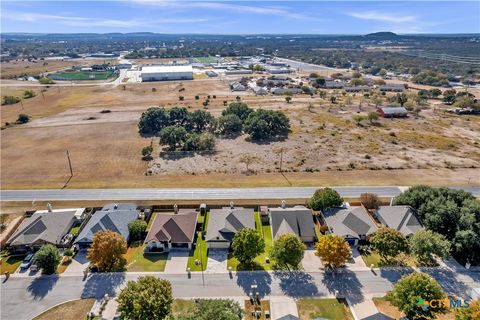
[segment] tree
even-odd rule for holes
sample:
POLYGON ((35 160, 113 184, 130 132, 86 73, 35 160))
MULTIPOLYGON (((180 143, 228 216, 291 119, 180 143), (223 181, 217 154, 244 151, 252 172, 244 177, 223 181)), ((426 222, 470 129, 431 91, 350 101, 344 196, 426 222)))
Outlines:
POLYGON ((255 257, 262 253, 265 248, 265 243, 263 238, 259 232, 254 229, 245 228, 237 232, 234 237, 232 243, 232 252, 234 257, 237 258, 240 263, 247 265, 251 264, 255 257))
POLYGON ((408 252, 408 243, 405 237, 398 230, 386 227, 381 227, 371 236, 370 241, 378 252, 382 258, 394 257, 403 252, 408 252))
POLYGON ((401 311, 404 312, 408 319, 414 319, 435 318, 437 313, 442 313, 445 311, 445 307, 441 302, 437 305, 426 305, 425 303, 435 300, 443 300, 445 295, 440 286, 433 278, 426 274, 415 272, 414 273, 404 276, 393 286, 393 290, 387 294, 387 300, 389 301, 401 311))
POLYGON ((126 263, 124 256, 127 251, 127 242, 121 235, 113 231, 100 231, 94 235, 92 244, 88 250, 87 257, 89 261, 98 267, 99 271, 104 272, 122 271, 126 263))
POLYGON ((16 122, 19 124, 24 124, 30 121, 30 117, 28 115, 24 114, 19 114, 18 118, 16 122))
POLYGON ((434 232, 430 230, 420 230, 415 233, 409 240, 410 249, 411 253, 417 257, 420 262, 426 263, 430 263, 434 260, 432 255, 436 255, 442 258, 448 257, 450 250, 450 242, 442 235, 434 232))
POLYGON ((204 133, 202 133, 199 137, 199 145, 198 143, 199 150, 204 151, 213 150, 215 147, 215 137, 212 133, 206 132, 204 133))
POLYGON ((159 135, 160 139, 160 144, 166 144, 169 146, 170 150, 176 150, 177 146, 177 145, 181 145, 185 140, 187 136, 187 132, 184 127, 174 126, 176 125, 172 125, 166 127, 161 130, 159 135))
POLYGON ((342 267, 349 258, 351 254, 351 250, 349 245, 343 237, 333 234, 327 234, 320 237, 316 245, 317 254, 321 259, 324 264, 330 267, 342 267))
POLYGON ((399 103, 402 107, 408 100, 408 98, 406 94, 404 93, 397 93, 397 96, 396 94, 395 98, 398 104, 399 103))
POLYGON ((246 133, 248 133, 253 140, 260 140, 282 136, 287 135, 290 129, 290 123, 288 118, 283 112, 270 110, 259 109, 255 111, 250 113, 248 117, 245 121, 244 129, 246 133))
POLYGON ((28 99, 36 96, 36 92, 33 90, 25 90, 23 94, 23 98, 26 99, 28 99))
POLYGON ((142 148, 142 155, 144 159, 149 158, 150 158, 153 151, 153 147, 152 144, 149 145, 142 148))
POLYGON ((140 118, 138 126, 139 128, 139 132, 144 135, 158 135, 161 130, 165 127, 171 125, 170 118, 170 113, 163 108, 152 107, 143 112, 140 118))
POLYGON ((3 230, 7 225, 7 223, 9 215, 7 214, 0 214, 0 230, 2 230, 3 232, 3 230))
POLYGON ((21 101, 22 100, 18 97, 10 95, 4 95, 2 101, 2 105, 10 105, 15 104, 21 101))
POLYGON ((202 132, 213 124, 214 120, 214 117, 208 112, 204 110, 195 110, 195 111, 189 114, 188 121, 188 126, 189 130, 192 130, 198 132, 202 132))
POLYGON ((455 315, 455 320, 475 320, 480 319, 480 299, 476 299, 478 300, 470 301, 468 308, 460 308, 456 310, 455 315))
POLYGON ((316 190, 314 194, 310 199, 308 203, 309 207, 313 210, 318 211, 327 209, 333 207, 339 206, 343 204, 343 199, 338 193, 338 192, 333 189, 327 187, 327 188, 320 189, 316 190))
POLYGON ((243 316, 243 310, 239 303, 233 300, 229 299, 198 299, 196 303, 194 314, 192 318, 198 320, 209 320, 213 319, 218 320, 241 320, 243 316))
POLYGON ((249 166, 254 163, 259 161, 260 159, 256 156, 248 154, 245 154, 241 156, 239 160, 240 163, 244 163, 246 165, 246 169, 248 173, 250 170, 249 166))
POLYGON ((138 320, 151 319, 164 319, 171 313, 173 300, 171 283, 167 280, 158 278, 153 276, 140 276, 137 281, 128 281, 125 287, 120 293, 117 298, 118 306, 118 312, 120 313, 121 319, 138 320))
POLYGON ((331 95, 330 100, 332 104, 336 103, 336 97, 334 96, 332 96, 331 95))
POLYGON ((43 274, 54 274, 61 260, 61 256, 58 248, 50 244, 46 244, 41 247, 35 254, 32 262, 42 269, 43 274))
POLYGON ((233 114, 237 116, 243 123, 254 110, 250 108, 247 104, 240 102, 234 102, 229 105, 223 112, 222 110, 222 116, 227 116, 225 115, 233 114))
POLYGON ((294 234, 288 233, 289 234, 284 234, 279 237, 274 241, 273 246, 271 253, 271 257, 276 261, 278 265, 282 266, 297 268, 303 258, 306 247, 304 243, 294 234))
POLYGON ((365 117, 364 116, 359 114, 356 114, 352 116, 353 120, 356 122, 357 126, 360 125, 363 120, 365 120, 365 117))
POLYGON ((367 118, 370 122, 371 124, 379 119, 378 113, 374 111, 372 111, 367 114, 367 118))
POLYGON ((453 104, 456 100, 456 95, 457 93, 455 89, 448 89, 443 92, 443 102, 447 104, 453 104))
POLYGON ((240 133, 241 133, 243 124, 241 119, 236 114, 230 113, 232 114, 228 114, 221 116, 218 120, 218 126, 221 133, 227 135, 236 135, 240 133))
POLYGON ((135 221, 131 221, 128 225, 129 234, 132 241, 138 240, 142 240, 144 234, 147 228, 147 223, 143 220, 133 220, 135 221))
POLYGON ((360 201, 368 210, 377 209, 381 203, 381 202, 377 195, 373 193, 362 193, 360 196, 360 201))
POLYGON ((461 96, 463 97, 458 97, 454 103, 453 102, 453 107, 456 108, 472 108, 475 104, 475 102, 473 98, 468 96, 461 96))
POLYGON ((292 97, 290 96, 286 96, 285 99, 287 103, 290 103, 292 99, 292 97))

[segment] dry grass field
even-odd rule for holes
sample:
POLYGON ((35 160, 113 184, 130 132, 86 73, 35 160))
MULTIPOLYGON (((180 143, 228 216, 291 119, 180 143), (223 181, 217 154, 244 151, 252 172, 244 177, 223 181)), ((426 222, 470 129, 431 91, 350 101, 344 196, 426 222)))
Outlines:
MULTIPOLYGON (((94 86, 50 87, 42 94, 36 89, 38 95, 19 104, 1 107, 2 129, 1 134, 1 188, 53 188, 124 187, 179 187, 183 186, 206 187, 224 187, 336 185, 410 185, 420 183, 439 185, 453 185, 480 184, 478 169, 480 165, 480 118, 472 116, 456 116, 445 114, 437 101, 431 101, 418 116, 412 115, 405 119, 381 119, 372 124, 365 120, 359 126, 351 119, 356 113, 366 114, 376 108, 360 95, 344 95, 339 92, 329 92, 325 99, 303 95, 294 96, 291 104, 287 104, 283 96, 256 96, 249 92, 230 92, 227 80, 205 79, 191 81, 130 84, 117 86, 94 86), (224 108, 223 101, 233 102, 238 94, 251 106, 285 111, 291 120, 292 130, 287 140, 259 144, 251 142, 244 136, 233 139, 218 139, 215 153, 206 155, 175 155, 176 160, 159 156, 160 148, 157 137, 153 139, 154 155, 152 162, 142 161, 140 150, 152 140, 138 136, 137 125, 140 114, 150 106, 186 106, 191 110, 203 108, 202 103, 211 94, 208 110, 218 116, 224 108), (245 165, 238 160, 244 154, 256 155, 259 160, 250 166, 253 172, 246 173, 245 165), (21 112, 32 116, 30 124, 5 126, 5 122, 13 123, 21 112), (69 149, 75 174, 66 187, 69 173, 65 151, 69 149), (279 173, 279 148, 284 150, 282 167, 283 173, 279 173), (331 104, 329 98, 332 94, 337 96, 337 103, 331 104), (178 96, 184 96, 185 100, 180 102, 178 96)), ((25 88, 2 87, 2 94, 21 94, 25 88)))

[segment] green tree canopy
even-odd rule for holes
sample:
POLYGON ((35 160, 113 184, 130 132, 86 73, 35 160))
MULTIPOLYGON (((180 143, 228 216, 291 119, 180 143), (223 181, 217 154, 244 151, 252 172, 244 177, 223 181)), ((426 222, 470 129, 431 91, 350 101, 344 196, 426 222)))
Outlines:
POLYGON ((145 232, 147 228, 147 223, 143 220, 134 220, 136 221, 131 221, 128 225, 130 239, 134 241, 138 240, 142 240, 145 232))
POLYGON ((278 265, 282 266, 297 268, 303 258, 306 247, 305 244, 294 234, 290 233, 288 234, 284 234, 277 238, 274 242, 271 253, 271 257, 275 260, 278 265))
POLYGON ((265 250, 265 242, 263 238, 259 232, 254 229, 245 228, 237 232, 234 237, 232 243, 232 252, 234 257, 237 258, 240 263, 245 264, 251 264, 254 259, 265 250))
POLYGON ((449 256, 450 250, 450 242, 442 235, 434 232, 430 230, 420 230, 415 233, 409 240, 410 252, 418 258, 422 262, 430 262, 434 259, 432 255, 436 255, 440 257, 445 258, 449 256))
POLYGON ((445 307, 440 306, 437 308, 430 307, 422 308, 424 302, 444 299, 445 295, 440 286, 433 278, 426 274, 416 272, 402 277, 394 286, 392 291, 387 295, 387 299, 410 319, 423 319, 421 318, 431 319, 435 318, 437 314, 445 312, 445 307))
POLYGON ((230 299, 201 299, 196 302, 196 306, 194 314, 194 319, 203 320, 209 320, 213 319, 218 320, 241 320, 243 315, 243 310, 239 303, 230 299))
POLYGON ((35 254, 33 261, 39 268, 41 268, 43 273, 48 274, 52 274, 56 272, 57 267, 61 260, 61 256, 58 248, 50 244, 46 244, 41 247, 35 254))
POLYGON ((237 135, 241 133, 243 125, 242 121, 237 115, 232 113, 233 114, 228 114, 221 116, 218 120, 218 128, 221 133, 227 135, 237 135))
POLYGON ((378 252, 383 258, 390 257, 395 257, 400 253, 408 251, 408 243, 405 237, 398 230, 390 228, 385 227, 381 227, 371 236, 370 241, 378 252))
POLYGON ((183 144, 187 137, 187 132, 184 127, 180 127, 175 125, 171 125, 166 127, 161 130, 159 135, 161 144, 165 144, 169 146, 170 150, 176 150, 177 146, 183 144))
POLYGON ((317 211, 322 211, 331 207, 339 206, 343 204, 343 198, 339 195, 337 191, 328 187, 326 188, 316 190, 314 194, 310 199, 308 203, 311 209, 317 211))
POLYGON ((233 102, 223 111, 222 112, 222 116, 225 116, 229 114, 233 114, 240 118, 243 122, 248 118, 249 114, 253 112, 253 109, 249 107, 248 106, 247 104, 240 102, 233 102))
POLYGON ((248 133, 253 140, 260 140, 282 136, 287 135, 290 129, 290 123, 288 118, 283 112, 270 110, 259 109, 249 114, 248 118, 245 121, 244 131, 248 133))
POLYGON ((155 319, 165 319, 171 312, 173 300, 171 283, 167 280, 158 278, 153 276, 140 276, 137 281, 128 281, 125 288, 120 293, 117 298, 118 304, 118 312, 120 313, 121 319, 136 320, 155 319))

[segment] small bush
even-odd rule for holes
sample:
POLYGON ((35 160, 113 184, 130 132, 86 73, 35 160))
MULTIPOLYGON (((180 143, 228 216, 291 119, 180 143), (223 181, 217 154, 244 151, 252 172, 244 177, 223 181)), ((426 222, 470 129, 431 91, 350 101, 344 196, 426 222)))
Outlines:
POLYGON ((27 115, 25 114, 21 114, 18 116, 17 123, 22 124, 26 123, 30 121, 30 117, 27 115))

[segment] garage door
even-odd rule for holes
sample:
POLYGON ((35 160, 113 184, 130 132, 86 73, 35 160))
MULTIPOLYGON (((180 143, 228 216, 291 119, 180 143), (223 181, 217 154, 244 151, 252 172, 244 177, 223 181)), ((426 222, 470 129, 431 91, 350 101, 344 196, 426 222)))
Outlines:
POLYGON ((355 246, 355 244, 356 240, 354 239, 347 239, 348 244, 351 246, 355 246))

